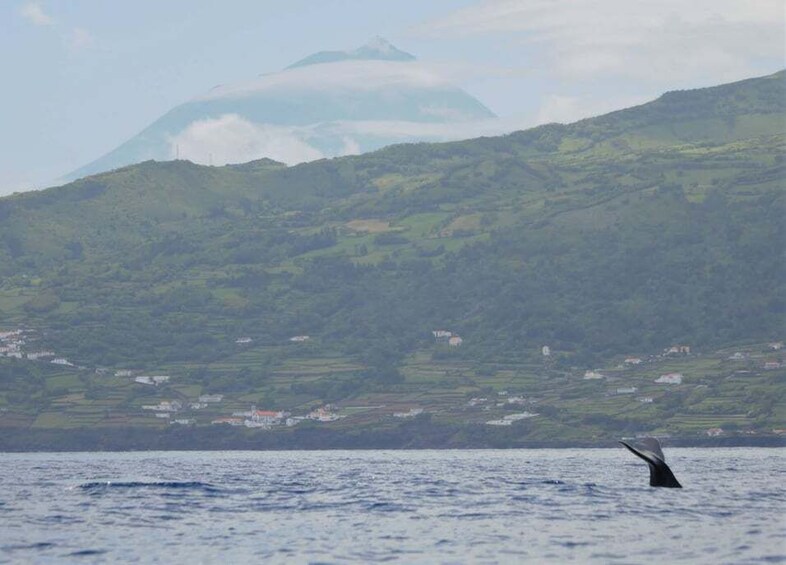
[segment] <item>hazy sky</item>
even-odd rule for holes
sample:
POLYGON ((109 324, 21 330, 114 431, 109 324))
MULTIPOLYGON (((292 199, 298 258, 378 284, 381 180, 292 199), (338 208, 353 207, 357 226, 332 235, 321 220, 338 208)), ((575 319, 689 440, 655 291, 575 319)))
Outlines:
POLYGON ((132 136, 174 106, 204 93, 217 84, 239 82, 278 70, 315 51, 355 48, 378 34, 436 68, 514 126, 521 127, 549 121, 569 121, 648 100, 667 90, 705 86, 770 73, 785 66, 784 0, 444 0, 182 0, 118 2, 106 0, 3 0, 0 4, 0 117, 0 194, 47 186, 56 178, 104 154, 132 136))

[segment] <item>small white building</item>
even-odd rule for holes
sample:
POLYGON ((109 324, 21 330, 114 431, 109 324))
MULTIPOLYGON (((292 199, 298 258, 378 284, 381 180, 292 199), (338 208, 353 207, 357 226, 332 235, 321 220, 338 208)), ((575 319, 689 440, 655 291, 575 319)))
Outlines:
POLYGON ((448 345, 452 347, 458 347, 462 345, 463 341, 461 337, 457 335, 452 335, 448 340, 448 345))
POLYGON ((73 363, 69 362, 66 358, 60 357, 55 358, 50 361, 53 364, 65 366, 74 366, 73 363))
POLYGON ((638 389, 637 387, 621 387, 616 389, 616 394, 631 394, 635 393, 638 389))
POLYGON ((200 395, 198 399, 200 403, 220 403, 223 399, 223 395, 219 394, 204 394, 200 395))
POLYGON ((717 428, 710 428, 706 430, 706 435, 710 437, 717 437, 723 434, 724 430, 719 427, 715 427, 717 428))
POLYGON ((653 403, 653 398, 648 396, 644 396, 646 397, 639 397, 637 400, 642 403, 646 404, 651 403, 653 403))
POLYGON ((600 379, 604 378, 604 375, 598 370, 587 370, 589 371, 585 371, 583 378, 589 380, 596 379, 600 379))
POLYGON ((684 376, 680 373, 668 373, 662 375, 654 381, 657 383, 664 384, 681 384, 684 376))
POLYGON ((624 363, 630 365, 638 365, 642 363, 642 359, 637 357, 629 357, 624 360, 624 363))
POLYGON ((123 369, 125 370, 119 370, 115 371, 114 376, 119 377, 132 377, 133 375, 133 371, 123 369))
POLYGON ((453 335, 451 331, 443 330, 432 330, 432 333, 434 337, 437 341, 441 340, 445 340, 449 339, 453 335))
POLYGON ((497 419, 498 420, 494 420, 486 421, 485 423, 486 425, 497 426, 510 426, 513 424, 513 420, 497 419))
POLYGON ((396 412, 392 415, 397 418, 411 418, 423 413, 423 408, 412 408, 406 412, 396 412))
POLYGON ((243 345, 252 343, 252 338, 248 337, 242 337, 235 340, 235 344, 243 345))
POLYGON ((306 335, 299 335, 288 338, 290 342, 301 343, 310 340, 310 336, 306 335))
POLYGON ((541 350, 543 356, 546 357, 550 356, 551 354, 551 350, 549 346, 548 345, 544 345, 541 350))

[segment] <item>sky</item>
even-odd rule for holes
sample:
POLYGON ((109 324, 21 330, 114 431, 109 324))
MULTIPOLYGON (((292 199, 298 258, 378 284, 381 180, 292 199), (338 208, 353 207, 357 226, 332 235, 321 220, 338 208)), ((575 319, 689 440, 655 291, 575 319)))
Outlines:
POLYGON ((184 0, 116 2, 101 0, 1 0, 0 15, 0 195, 49 186, 61 176, 93 160, 126 141, 174 106, 202 95, 218 84, 243 82, 279 70, 316 51, 352 49, 380 35, 479 99, 513 130, 553 121, 568 122, 648 101, 666 91, 707 86, 772 73, 786 66, 785 0, 430 0, 184 0))

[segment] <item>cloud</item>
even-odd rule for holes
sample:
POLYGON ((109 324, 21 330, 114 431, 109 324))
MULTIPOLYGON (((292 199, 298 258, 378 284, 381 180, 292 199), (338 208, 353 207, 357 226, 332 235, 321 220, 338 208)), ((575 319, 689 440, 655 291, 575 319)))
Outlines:
POLYGON ((596 99, 588 99, 577 96, 554 94, 544 96, 535 117, 533 126, 549 123, 568 123, 645 103, 651 98, 637 96, 596 99))
POLYGON ((20 7, 19 12, 21 16, 35 25, 42 26, 49 26, 54 25, 55 20, 47 14, 44 11, 40 4, 36 2, 26 2, 20 7))
POLYGON ((679 0, 519 0, 486 0, 456 11, 444 17, 421 26, 420 33, 430 35, 513 34, 518 42, 534 48, 541 62, 540 66, 559 79, 595 79, 601 76, 619 76, 644 81, 693 81, 711 77, 716 80, 731 79, 745 75, 763 58, 782 61, 784 50, 784 17, 782 0, 696 0, 690 3, 679 0))
POLYGON ((315 160, 323 157, 322 153, 304 141, 308 134, 299 128, 253 123, 235 114, 226 114, 214 119, 207 119, 194 122, 170 140, 171 158, 180 157, 197 163, 219 165, 246 162, 264 157, 291 164, 315 160))
POLYGON ((77 27, 72 29, 66 40, 71 49, 77 51, 91 48, 95 45, 95 41, 92 35, 85 29, 77 27))
POLYGON ((430 67, 416 62, 382 61, 345 61, 287 69, 283 71, 260 76, 254 81, 233 85, 216 87, 198 99, 203 100, 209 99, 241 97, 260 92, 275 92, 299 90, 326 91, 340 91, 350 89, 358 89, 370 91, 399 87, 437 87, 449 85, 449 81, 430 67))

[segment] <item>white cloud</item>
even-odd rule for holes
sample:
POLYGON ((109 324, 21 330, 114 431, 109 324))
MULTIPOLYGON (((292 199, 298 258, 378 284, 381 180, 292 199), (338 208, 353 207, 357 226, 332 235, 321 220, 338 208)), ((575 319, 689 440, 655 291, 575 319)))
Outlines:
POLYGON ((534 126, 549 123, 568 123, 645 103, 651 99, 644 97, 631 97, 595 99, 587 99, 577 96, 553 94, 544 97, 534 120, 534 126))
POLYGON ((762 57, 782 61, 784 56, 784 5, 782 0, 645 0, 486 0, 421 26, 421 33, 443 35, 490 34, 509 33, 517 35, 520 41, 536 49, 542 60, 542 67, 559 79, 594 79, 600 76, 618 76, 653 82, 703 81, 705 76, 717 80, 738 78, 748 73, 762 57))
POLYGON ((436 87, 449 85, 449 81, 428 66, 413 62, 385 61, 362 61, 345 61, 299 67, 261 76, 253 81, 242 84, 216 87, 199 99, 207 99, 241 97, 260 92, 275 91, 311 90, 322 92, 333 90, 340 91, 349 89, 378 90, 399 86, 412 87, 436 87))
POLYGON ((190 160, 197 163, 219 165, 245 162, 264 157, 291 164, 315 160, 323 157, 322 153, 303 140, 307 136, 297 128, 252 123, 235 114, 226 114, 214 119, 195 121, 179 134, 170 140, 171 156, 190 160))
POLYGON ((38 2, 26 2, 20 7, 19 12, 21 16, 35 25, 42 26, 49 26, 55 23, 54 19, 46 13, 38 2))
POLYGON ((70 48, 77 51, 91 48, 95 45, 95 41, 92 35, 85 29, 78 27, 71 30, 71 32, 67 38, 67 42, 70 48))

